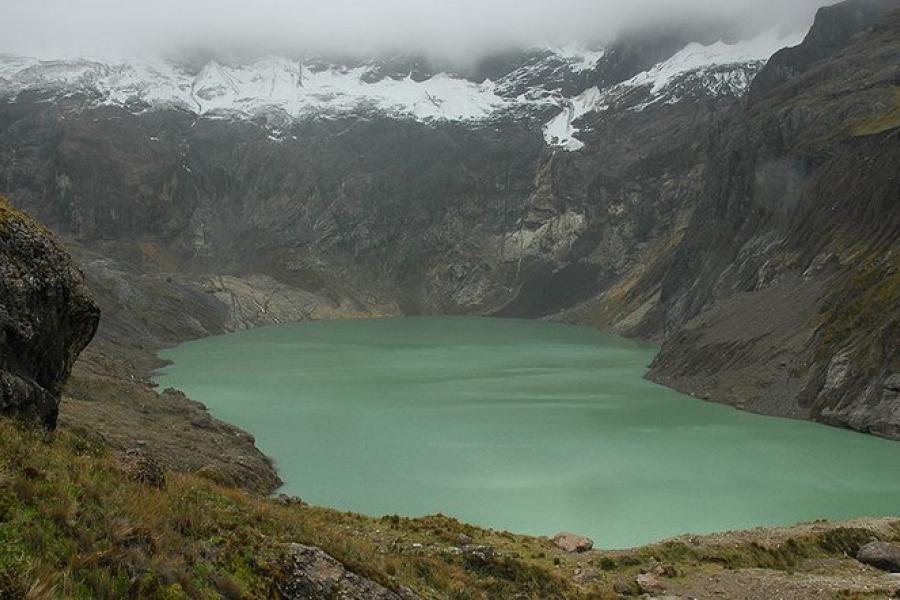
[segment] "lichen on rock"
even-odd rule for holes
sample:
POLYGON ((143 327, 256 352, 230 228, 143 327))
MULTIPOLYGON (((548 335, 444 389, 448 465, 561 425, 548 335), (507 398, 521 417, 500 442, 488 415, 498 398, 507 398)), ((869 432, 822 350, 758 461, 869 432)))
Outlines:
POLYGON ((87 291, 82 276, 62 247, 42 225, 24 213, 11 206, 5 197, 0 196, 0 414, 33 418, 50 428, 55 427, 61 390, 78 355, 92 338, 98 326, 100 313, 87 291))
POLYGON ((326 600, 336 598, 344 600, 414 600, 419 597, 411 593, 401 595, 350 571, 343 565, 319 548, 297 544, 291 544, 289 550, 290 562, 287 580, 281 583, 278 588, 282 597, 289 600, 326 600))

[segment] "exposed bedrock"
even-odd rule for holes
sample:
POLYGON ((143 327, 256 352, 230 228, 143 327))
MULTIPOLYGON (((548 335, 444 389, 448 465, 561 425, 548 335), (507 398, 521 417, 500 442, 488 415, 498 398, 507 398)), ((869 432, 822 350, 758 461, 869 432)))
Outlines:
POLYGON ((99 318, 99 310, 89 295, 82 276, 66 253, 45 228, 27 215, 11 206, 5 198, 0 195, 0 413, 36 419, 49 428, 56 426, 61 390, 78 355, 95 334, 99 318))
MULTIPOLYGON (((721 158, 710 168, 692 221, 662 281, 661 300, 665 307, 667 336, 650 376, 691 393, 767 413, 804 417, 900 439, 900 404, 895 388, 900 366, 900 13, 895 12, 853 36, 845 46, 810 64, 801 59, 790 71, 795 75, 719 125, 710 151, 721 158)), ((801 58, 815 54, 820 38, 815 27, 805 43, 795 55, 801 58)), ((773 68, 784 69, 786 58, 773 68)))

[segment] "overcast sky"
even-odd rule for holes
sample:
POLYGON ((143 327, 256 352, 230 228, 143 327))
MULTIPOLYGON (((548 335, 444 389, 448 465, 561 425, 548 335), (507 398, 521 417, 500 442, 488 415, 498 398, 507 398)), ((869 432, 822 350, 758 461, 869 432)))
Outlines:
POLYGON ((270 44, 324 52, 343 51, 360 55, 389 50, 428 51, 451 58, 476 55, 500 48, 548 42, 610 39, 625 23, 636 24, 702 15, 747 21, 770 20, 806 25, 817 6, 834 2, 827 0, 0 0, 5 27, 0 40, 0 51, 44 57, 77 54, 123 54, 165 50, 187 45, 221 47, 228 45, 270 44))

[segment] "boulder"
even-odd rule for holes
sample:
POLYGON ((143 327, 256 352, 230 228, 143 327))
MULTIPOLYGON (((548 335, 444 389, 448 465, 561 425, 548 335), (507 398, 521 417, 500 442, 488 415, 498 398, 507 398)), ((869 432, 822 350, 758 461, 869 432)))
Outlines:
POLYGON ((286 571, 286 580, 279 583, 277 587, 281 597, 288 600, 416 600, 416 596, 408 592, 401 595, 350 571, 342 564, 319 548, 297 544, 290 544, 288 551, 288 563, 286 571))
POLYGON ((876 541, 867 544, 861 547, 857 554, 857 559, 861 562, 880 569, 894 573, 900 573, 900 545, 891 543, 876 541))
POLYGON ((664 587, 662 585, 654 575, 647 573, 637 576, 635 581, 641 593, 646 594, 652 594, 664 591, 664 587))
POLYGON ((620 596, 637 596, 640 592, 635 582, 631 580, 620 579, 613 582, 613 591, 620 596))
POLYGON ((677 577, 678 573, 677 569, 672 564, 664 564, 657 561, 653 560, 646 569, 641 570, 644 573, 649 573, 658 577, 666 577, 670 578, 677 577))
POLYGON ((99 322, 99 309, 88 293, 82 276, 62 247, 44 227, 24 213, 11 206, 5 198, 0 195, 0 414, 36 419, 48 428, 55 428, 62 388, 78 355, 93 337, 99 322))
POLYGON ((293 496, 282 493, 277 495, 274 499, 276 503, 287 506, 302 506, 304 503, 301 497, 293 496))
POLYGON ((558 547, 567 552, 576 553, 590 551, 593 547, 593 541, 586 537, 566 532, 562 532, 553 537, 552 542, 558 547))

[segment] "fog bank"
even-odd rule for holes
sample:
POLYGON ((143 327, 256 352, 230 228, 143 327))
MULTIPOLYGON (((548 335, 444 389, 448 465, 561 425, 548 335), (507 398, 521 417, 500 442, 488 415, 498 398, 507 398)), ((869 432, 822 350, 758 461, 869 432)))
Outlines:
POLYGON ((471 60, 500 49, 546 43, 593 43, 610 41, 622 28, 706 19, 745 24, 756 27, 778 24, 788 28, 807 26, 817 8, 830 0, 339 0, 127 0, 4 0, 5 31, 0 43, 0 52, 46 57, 83 54, 104 55, 171 51, 185 47, 288 49, 299 52, 340 53, 362 56, 386 52, 424 53, 450 60, 471 60))

